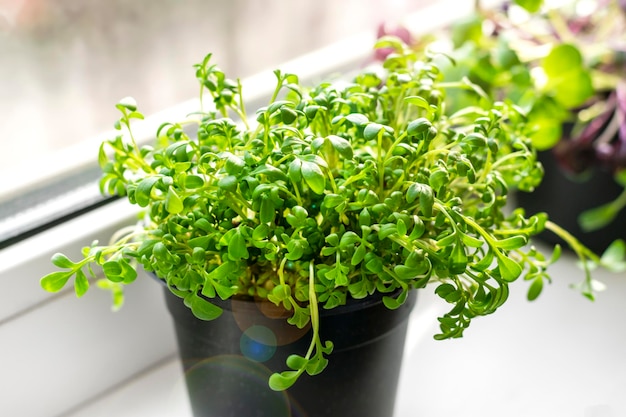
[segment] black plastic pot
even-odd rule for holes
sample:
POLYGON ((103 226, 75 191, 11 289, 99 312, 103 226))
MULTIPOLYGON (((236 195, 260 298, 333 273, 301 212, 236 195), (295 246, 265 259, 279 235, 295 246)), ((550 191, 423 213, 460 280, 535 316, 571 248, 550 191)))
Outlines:
MULTIPOLYGON (((578 222, 578 217, 582 212, 609 202, 615 199, 623 189, 614 180, 612 174, 597 168, 583 177, 574 177, 565 173, 558 165, 551 152, 547 151, 539 153, 539 159, 544 166, 545 172, 544 178, 540 186, 532 193, 517 192, 517 201, 520 206, 526 209, 527 214, 534 214, 540 212, 547 212, 551 221, 566 229, 580 240, 583 244, 600 255, 616 238, 626 238, 626 217, 625 213, 620 213, 616 219, 606 227, 595 231, 587 232, 582 230, 578 222)), ((537 237, 548 244, 565 243, 553 233, 545 232, 537 237)))
POLYGON ((304 375, 286 392, 273 392, 268 385, 268 378, 273 372, 286 370, 285 359, 293 353, 305 355, 311 339, 311 329, 300 330, 286 322, 285 313, 269 302, 233 299, 223 302, 224 312, 218 319, 208 322, 197 319, 179 298, 165 288, 165 297, 175 325, 179 349, 194 417, 343 417, 348 416, 371 417, 392 417, 409 315, 415 303, 416 295, 412 290, 406 303, 397 310, 389 310, 383 305, 381 296, 373 296, 363 300, 352 300, 345 306, 330 310, 320 309, 320 332, 322 341, 331 340, 334 344, 333 353, 328 356, 329 366, 320 374, 313 377, 304 375))

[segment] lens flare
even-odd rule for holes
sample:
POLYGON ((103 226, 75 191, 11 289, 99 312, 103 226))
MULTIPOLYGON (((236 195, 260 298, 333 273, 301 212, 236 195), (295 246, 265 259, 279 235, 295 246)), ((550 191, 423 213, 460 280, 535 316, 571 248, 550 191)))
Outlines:
MULTIPOLYGON (((233 316, 242 332, 246 332, 249 328, 257 326, 267 328, 275 337, 274 345, 281 346, 286 345, 294 342, 302 338, 310 330, 310 323, 305 326, 301 329, 293 325, 288 323, 288 318, 292 316, 293 312, 285 310, 282 306, 277 306, 267 300, 258 300, 255 302, 243 301, 233 299, 231 302, 233 316)), ((256 340, 265 343, 262 338, 256 340)))
POLYGON ((277 345, 277 338, 273 331, 264 326, 254 325, 245 330, 242 335, 240 341, 240 348, 243 355, 247 358, 257 362, 264 362, 270 359, 275 354, 277 345))
POLYGON ((187 371, 185 377, 187 386, 194 411, 209 416, 245 416, 274 417, 290 417, 294 415, 291 410, 290 401, 286 392, 280 392, 272 391, 267 384, 271 372, 262 364, 238 355, 220 355, 198 362, 187 371))

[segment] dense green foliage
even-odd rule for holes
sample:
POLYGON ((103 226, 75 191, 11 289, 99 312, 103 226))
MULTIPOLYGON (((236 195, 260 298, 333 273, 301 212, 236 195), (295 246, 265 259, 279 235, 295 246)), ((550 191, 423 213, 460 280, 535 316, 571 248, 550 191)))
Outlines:
MULTIPOLYGON (((103 144, 99 159, 104 173, 101 183, 102 192, 121 195, 146 211, 140 224, 108 245, 85 248, 83 261, 75 262, 57 254, 52 262, 63 270, 42 278, 42 286, 56 292, 74 275, 77 295, 82 295, 88 288, 87 274, 95 276, 90 264, 101 264, 109 287, 119 296, 121 286, 136 279, 135 264, 155 273, 200 319, 216 319, 222 311, 210 299, 243 296, 268 299, 291 312, 290 323, 301 328, 310 323, 314 331, 310 347, 304 356, 292 355, 287 362, 289 371, 273 375, 269 383, 275 390, 289 387, 304 371, 312 375, 323 371, 333 342, 319 340, 319 309, 345 305, 347 297, 361 299, 377 291, 385 294, 384 303, 393 310, 404 302, 409 291, 432 284, 436 293, 452 307, 440 320, 440 338, 460 337, 474 317, 492 313, 506 301, 511 283, 521 277, 531 282, 529 298, 536 298, 548 276, 545 268, 559 256, 558 247, 550 260, 528 243, 530 237, 548 227, 568 237, 583 260, 600 261, 542 215, 527 218, 521 210, 508 210, 507 197, 511 189, 533 190, 543 175, 525 131, 525 115, 513 105, 492 101, 472 82, 445 83, 432 58, 417 60, 415 53, 397 40, 385 38, 378 45, 394 49, 382 66, 362 70, 351 81, 325 82, 308 89, 300 85, 297 75, 276 71, 277 87, 268 105, 257 110, 253 119, 247 119, 240 83, 228 79, 207 57, 195 70, 203 92, 212 96, 216 109, 199 113, 185 122, 165 124, 158 130, 156 145, 138 148, 131 134, 122 134, 103 144), (465 89, 480 97, 474 106, 450 113, 445 106, 448 89, 465 89), (192 137, 186 133, 189 124, 197 127, 192 137)), ((142 118, 131 99, 117 104, 122 116, 116 127, 130 131, 132 118, 142 118)), ((592 282, 587 274, 583 290, 590 296, 592 282)))

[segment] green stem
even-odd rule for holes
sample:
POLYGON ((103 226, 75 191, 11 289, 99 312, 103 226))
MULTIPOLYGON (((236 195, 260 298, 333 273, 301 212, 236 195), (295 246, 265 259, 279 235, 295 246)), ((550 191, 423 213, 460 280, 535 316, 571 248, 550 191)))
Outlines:
POLYGON ((240 202, 249 209, 252 208, 247 201, 237 197, 235 193, 227 191, 227 196, 225 200, 227 201, 229 207, 233 209, 243 220, 248 219, 247 214, 243 210, 236 202, 240 202))
POLYGON ((570 233, 561 227, 550 221, 545 222, 545 228, 556 234, 558 236, 565 241, 578 257, 582 265, 585 274, 583 294, 593 300, 593 289, 590 265, 589 266, 589 261, 599 264, 600 262, 600 258, 585 246, 576 238, 570 233))
POLYGON ((314 262, 310 260, 309 265, 309 307, 311 323, 312 328, 313 332, 312 341, 306 356, 308 360, 311 356, 315 347, 320 343, 319 330, 319 309, 315 289, 315 285, 314 262))
POLYGON ((294 191, 295 195, 294 196, 299 206, 301 206, 303 205, 303 201, 300 194, 299 190, 299 186, 292 180, 294 179, 290 179, 290 181, 292 184, 294 191))
POLYGON ((404 141, 407 135, 407 131, 404 131, 401 135, 397 137, 395 141, 392 144, 387 150, 383 159, 383 165, 387 165, 386 164, 390 155, 393 155, 393 151, 395 148, 397 146, 404 141))
POLYGON ((497 160, 491 165, 490 169, 485 169, 485 171, 491 171, 496 170, 496 168, 503 164, 503 163, 513 159, 520 158, 524 158, 528 157, 528 152, 522 151, 518 151, 506 155, 497 160))
POLYGON ((487 102, 491 104, 491 98, 477 85, 473 83, 465 76, 462 81, 446 82, 441 82, 436 84, 436 88, 446 89, 447 88, 456 88, 473 91, 483 99, 487 101, 487 102))
MULTIPOLYGON (((383 266, 383 271, 389 275, 394 281, 398 283, 403 290, 404 290, 408 289, 408 285, 398 277, 398 275, 391 269, 385 266, 383 266)), ((419 276, 416 276, 414 279, 416 280, 422 277, 419 276)), ((428 273, 422 275, 423 278, 424 277, 428 275, 428 273)))
MULTIPOLYGON (((280 285, 286 286, 287 285, 284 277, 284 270, 287 259, 286 257, 282 257, 284 258, 282 259, 279 267, 278 272, 279 281, 280 285)), ((290 295, 288 298, 290 303, 294 306, 298 305, 297 301, 290 295)), ((288 286, 292 287, 292 284, 288 286)))
POLYGON ((236 110, 246 128, 246 130, 250 130, 249 124, 248 123, 247 116, 243 99, 242 89, 242 85, 240 79, 237 79, 238 88, 239 104, 237 110, 236 110))
POLYGON ((345 187, 346 187, 352 183, 363 179, 367 176, 368 171, 366 170, 361 170, 359 173, 348 178, 341 184, 345 187))
POLYGON ((269 102, 270 104, 275 102, 277 98, 279 93, 283 86, 284 79, 281 73, 281 75, 278 76, 277 84, 271 98, 269 102))
POLYGON ((328 177, 330 181, 333 192, 337 194, 339 193, 339 190, 334 178, 334 176, 332 170, 329 168, 327 168, 328 173, 328 177))
POLYGON ((551 221, 546 221, 545 228, 564 240, 567 244, 576 254, 580 258, 584 265, 586 273, 588 270, 587 260, 591 260, 592 262, 599 263, 601 258, 585 246, 575 237, 569 232, 551 221))
POLYGON ((201 113, 204 113, 204 105, 203 101, 204 91, 204 87, 202 83, 200 83, 200 94, 199 92, 200 109, 201 113))
MULTIPOLYGON (((429 158, 436 159, 432 157, 436 157, 440 154, 449 154, 453 148, 458 144, 454 142, 451 142, 440 148, 438 148, 432 149, 422 154, 422 155, 418 157, 420 158, 415 160, 411 166, 411 169, 415 163, 420 162, 421 159, 429 158)), ((443 158, 438 158, 441 159, 443 158)))
POLYGON ((405 170, 397 180, 393 187, 388 191, 388 195, 390 195, 401 188, 405 185, 405 170))
POLYGON ((112 236, 110 240, 110 245, 123 245, 136 237, 147 235, 145 227, 141 227, 137 225, 132 225, 120 229, 115 232, 112 236))
MULTIPOLYGON (((438 260, 438 262, 445 262, 436 252, 434 246, 428 244, 423 239, 410 240, 406 237, 400 237, 391 235, 387 238, 396 243, 405 249, 412 252, 417 249, 423 250, 428 256, 438 260)), ((380 229, 378 225, 372 225, 372 230, 379 232, 380 229)))
POLYGON ((433 205, 434 208, 436 208, 449 220, 451 228, 453 229, 455 233, 458 233, 458 229, 456 223, 456 222, 449 213, 445 206, 438 199, 433 205))
POLYGON ((379 195, 384 195, 385 188, 384 185, 384 179, 385 169, 383 155, 382 157, 383 151, 383 135, 384 131, 382 129, 378 134, 378 151, 377 160, 379 179, 379 189, 380 187, 379 195))
POLYGON ((279 280, 280 285, 285 285, 284 274, 284 267, 287 261, 286 257, 285 259, 284 257, 281 261, 277 274, 278 274, 279 280))

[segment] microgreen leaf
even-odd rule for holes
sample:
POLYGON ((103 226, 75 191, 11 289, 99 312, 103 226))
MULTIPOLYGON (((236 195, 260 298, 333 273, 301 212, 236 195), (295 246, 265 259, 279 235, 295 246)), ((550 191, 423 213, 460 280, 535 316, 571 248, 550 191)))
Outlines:
POLYGON ((348 159, 352 159, 353 155, 353 150, 350 144, 350 142, 343 138, 335 135, 330 135, 327 139, 329 140, 335 150, 345 158, 348 159))
POLYGON ((340 248, 345 249, 350 245, 353 245, 359 242, 360 242, 361 238, 355 233, 351 231, 347 231, 349 232, 344 233, 341 238, 339 244, 340 248))
POLYGON ((611 243, 605 250, 602 254, 600 260, 600 264, 606 268, 614 272, 623 272, 626 268, 626 244, 623 240, 619 239, 611 243))
POLYGON ((184 208, 183 203, 181 199, 176 192, 173 187, 170 186, 167 193, 166 200, 166 208, 169 213, 173 214, 177 214, 181 212, 184 208))
POLYGON ((204 182, 203 178, 197 175, 190 175, 185 178, 185 188, 190 189, 196 189, 201 188, 204 184, 204 182))
POLYGON ((123 269, 121 265, 118 261, 107 261, 102 265, 103 271, 107 279, 114 282, 120 282, 124 280, 123 273, 123 269))
POLYGON ((403 265, 397 265, 394 267, 394 271, 398 276, 400 278, 406 280, 410 280, 415 278, 423 273, 421 269, 410 267, 403 265))
POLYGON ((327 366, 329 362, 326 358, 321 355, 318 355, 311 359, 308 363, 305 368, 307 373, 312 376, 320 374, 327 366))
POLYGON ((616 200, 607 203, 584 211, 578 216, 578 221, 581 228, 586 232, 597 230, 607 226, 614 220, 622 208, 615 204, 616 200))
POLYGON ((231 236, 230 240, 228 243, 228 254, 231 260, 236 261, 243 259, 248 259, 249 254, 244 237, 243 237, 238 229, 231 236))
POLYGON ((347 199, 343 196, 335 194, 326 194, 324 198, 323 204, 324 206, 329 208, 333 208, 337 206, 343 202, 347 199))
POLYGON ((48 274, 40 279, 40 283, 43 289, 50 292, 56 292, 63 288, 63 287, 74 273, 73 271, 57 271, 48 274))
POLYGON ((56 266, 60 268, 68 268, 70 269, 75 267, 75 264, 68 257, 61 253, 56 253, 51 257, 51 262, 56 266))
POLYGON ((360 264, 364 259, 366 254, 366 246, 362 244, 362 245, 358 246, 355 251, 351 259, 351 265, 355 266, 356 265, 360 264))
POLYGON ((269 385, 272 390, 277 391, 282 391, 287 389, 291 387, 296 381, 300 373, 296 371, 284 371, 280 373, 275 373, 270 376, 269 381, 269 385))
POLYGON ((523 236, 515 236, 504 239, 496 240, 495 245, 496 247, 507 250, 513 250, 518 249, 524 246, 527 242, 527 238, 523 236))
POLYGON ((405 98, 405 101, 410 104, 414 105, 423 109, 427 110, 429 114, 433 112, 433 110, 430 106, 430 103, 424 98, 420 96, 411 96, 405 98))
POLYGON ((302 178, 301 173, 302 162, 299 158, 295 158, 289 165, 288 175, 291 180, 296 183, 300 182, 302 178))
POLYGON ((106 262, 102 265, 103 271, 107 279, 114 282, 118 282, 129 283, 134 281, 137 277, 137 273, 134 268, 131 267, 129 263, 124 257, 119 260, 111 260, 106 262))
POLYGON ((304 161, 302 161, 301 166, 301 172, 302 176, 306 182, 313 192, 317 194, 323 194, 325 187, 325 179, 324 175, 319 166, 315 163, 304 161))
POLYGON ((350 121, 352 123, 357 126, 361 126, 365 125, 369 122, 368 118, 364 114, 356 113, 352 113, 345 116, 345 119, 350 121))
POLYGON ((419 118, 412 121, 408 124, 407 129, 407 133, 411 136, 418 136, 430 131, 433 127, 431 122, 425 118, 419 118))
POLYGON ((238 180, 236 176, 232 175, 228 175, 223 177, 218 181, 218 187, 224 190, 234 192, 236 191, 237 187, 238 180))
POLYGON ((420 207, 422 211, 426 217, 432 217, 432 210, 434 202, 434 196, 432 188, 426 184, 418 183, 414 183, 409 186, 406 194, 406 198, 408 203, 412 203, 415 199, 419 198, 420 207))
POLYGON ((461 241, 466 245, 469 247, 473 247, 476 248, 480 247, 484 245, 484 243, 482 240, 468 234, 464 233, 459 233, 461 237, 461 241))
POLYGON ((383 240, 387 238, 392 235, 396 235, 397 233, 397 226, 394 224, 384 224, 383 226, 382 224, 378 233, 380 241, 381 240, 383 240))
POLYGON ((528 292, 527 297, 529 301, 532 301, 538 298, 538 297, 542 291, 543 287, 543 279, 541 276, 537 276, 532 282, 528 290, 528 292))
POLYGON ((151 200, 151 193, 154 186, 159 179, 159 177, 147 177, 139 182, 135 194, 135 199, 137 203, 140 207, 147 207, 151 200))
POLYGON ((287 366, 293 370, 297 370, 302 369, 306 367, 308 363, 307 359, 301 356, 296 354, 292 354, 287 358, 286 362, 287 366))
POLYGON ((519 277, 523 270, 519 263, 505 255, 499 252, 495 252, 497 257, 498 266, 500 274, 504 280, 510 282, 515 281, 519 277))
POLYGON ((264 197, 261 200, 259 215, 259 220, 263 223, 269 223, 273 222, 276 214, 274 206, 270 198, 264 197))
POLYGON ((124 111, 129 110, 127 111, 133 112, 137 110, 137 104, 135 99, 131 97, 126 97, 122 99, 116 104, 116 106, 119 110, 124 111))
POLYGON ((468 261, 468 257, 465 251, 465 247, 457 239, 457 243, 453 246, 451 254, 450 253, 449 264, 450 272, 453 274, 462 274, 467 267, 468 261))
POLYGON ((87 291, 89 287, 89 282, 84 272, 80 269, 76 270, 75 283, 75 293, 78 298, 82 297, 87 291))
POLYGON ((372 122, 366 125, 364 131, 364 136, 366 140, 371 140, 376 139, 381 131, 384 131, 384 126, 380 124, 372 122))
POLYGON ((293 316, 288 319, 288 323, 292 324, 301 329, 305 327, 309 322, 310 318, 309 313, 309 309, 301 307, 296 304, 292 303, 294 310, 293 316))
POLYGON ((386 307, 392 310, 396 309, 403 305, 406 300, 408 295, 408 291, 407 289, 403 289, 401 293, 395 298, 391 297, 392 296, 384 296, 383 298, 383 302, 386 307))
POLYGON ((190 293, 188 297, 185 299, 185 303, 190 307, 192 312, 197 318, 208 321, 213 320, 217 318, 222 314, 223 310, 219 307, 215 305, 194 293, 190 293))

